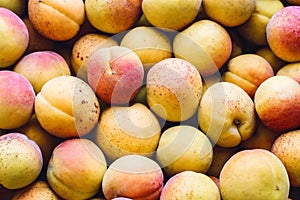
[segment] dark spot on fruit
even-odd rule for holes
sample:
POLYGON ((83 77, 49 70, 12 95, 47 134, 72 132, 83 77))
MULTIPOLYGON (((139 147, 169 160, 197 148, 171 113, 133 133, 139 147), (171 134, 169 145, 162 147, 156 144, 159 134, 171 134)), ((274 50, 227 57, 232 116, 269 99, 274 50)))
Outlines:
POLYGON ((88 101, 82 100, 81 103, 82 104, 88 103, 88 101))

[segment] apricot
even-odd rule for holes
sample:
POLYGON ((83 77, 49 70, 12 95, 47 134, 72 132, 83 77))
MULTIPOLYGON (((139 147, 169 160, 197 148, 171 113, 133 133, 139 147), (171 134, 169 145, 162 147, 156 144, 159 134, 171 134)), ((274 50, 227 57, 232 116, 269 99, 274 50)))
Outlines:
POLYGON ((300 84, 300 62, 295 62, 297 63, 290 63, 283 66, 277 71, 276 75, 280 75, 287 76, 295 80, 300 84))
POLYGON ((71 63, 72 68, 77 77, 78 77, 84 80, 87 80, 87 67, 86 62, 89 58, 93 52, 99 48, 101 48, 113 46, 117 46, 118 44, 116 40, 111 37, 108 37, 107 35, 95 33, 88 33, 79 38, 74 44, 72 48, 71 63))
POLYGON ((31 22, 34 27, 40 34, 49 39, 57 41, 64 41, 72 38, 79 32, 80 26, 84 22, 85 16, 84 2, 81 0, 70 0, 64 1, 54 0, 28 0, 28 16, 31 22))
POLYGON ((203 0, 203 6, 204 10, 208 17, 217 22, 225 26, 232 27, 240 25, 246 22, 251 16, 255 9, 256 1, 254 0, 234 0, 236 1, 228 0, 224 1, 207 0, 203 0))
POLYGON ((36 94, 39 93, 44 84, 51 79, 55 77, 66 75, 71 75, 70 69, 67 63, 63 57, 59 54, 53 51, 38 51, 27 54, 23 57, 15 66, 13 70, 18 73, 23 75, 29 80, 33 87, 36 94))
POLYGON ((202 76, 206 77, 218 72, 218 71, 225 63, 229 59, 231 55, 232 49, 232 43, 231 38, 227 30, 222 26, 216 22, 208 19, 204 19, 195 22, 180 32, 176 35, 173 41, 173 49, 175 57, 179 58, 184 59, 193 64, 198 70, 202 76))
POLYGON ((233 83, 244 89, 251 98, 253 98, 256 91, 258 87, 262 82, 270 77, 274 76, 274 72, 273 69, 266 59, 260 56, 255 54, 243 54, 230 59, 227 65, 227 70, 222 76, 224 81, 233 83))
POLYGON ((96 142, 103 151, 109 160, 114 160, 125 155, 132 154, 136 154, 143 155, 149 157, 153 156, 158 144, 161 132, 161 128, 159 123, 156 117, 149 108, 144 105, 140 103, 136 103, 131 106, 112 106, 104 110, 100 117, 97 129, 95 134, 96 142))
POLYGON ((142 12, 141 6, 142 0, 129 0, 121 2, 117 0, 85 0, 85 6, 86 14, 89 21, 94 27, 103 32, 113 34, 119 33, 123 31, 127 30, 134 26, 141 16, 142 12))
POLYGON ((0 136, 0 158, 1 162, 0 169, 0 184, 8 189, 18 189, 27 186, 35 181, 35 180, 39 175, 42 169, 43 163, 43 159, 41 151, 38 145, 33 141, 23 134, 16 132, 11 132, 0 136))
POLYGON ((142 62, 144 67, 145 71, 148 71, 153 65, 162 60, 168 58, 172 57, 172 46, 170 40, 167 35, 167 34, 158 29, 151 27, 141 26, 134 28, 127 32, 122 39, 120 45, 127 47, 131 49, 138 55, 142 62))
POLYGON ((279 136, 275 141, 272 146, 271 151, 273 153, 282 161, 288 173, 291 186, 296 187, 300 187, 300 161, 299 163, 300 155, 300 130, 295 130, 287 132, 286 132, 279 136))
POLYGON ((185 60, 178 58, 167 58, 157 63, 151 67, 147 74, 146 83, 146 93, 147 102, 151 110, 155 113, 161 118, 169 121, 176 122, 182 121, 191 118, 196 111, 202 94, 202 80, 200 75, 195 66, 189 62, 185 60))
POLYGON ((56 147, 53 152, 47 168, 47 180, 50 186, 58 195, 64 199, 87 199, 93 197, 100 189, 103 176, 107 168, 106 161, 105 157, 101 150, 96 144, 91 141, 87 139, 79 138, 69 139, 64 141, 57 146, 56 147))
POLYGON ((24 54, 27 47, 29 43, 29 33, 27 27, 19 16, 10 10, 2 7, 0 7, 0 33, 1 37, 0 44, 1 48, 0 49, 0 68, 8 67, 12 65, 24 54))
POLYGON ((286 76, 282 76, 278 75, 267 79, 259 86, 256 92, 254 97, 255 109, 259 118, 265 126, 276 132, 285 132, 299 127, 300 123, 300 86, 298 82, 293 79, 286 76))
POLYGON ((140 59, 137 54, 130 49, 126 47, 120 46, 112 46, 105 48, 99 48, 95 51, 93 53, 86 62, 87 62, 87 77, 89 85, 91 86, 97 95, 103 102, 114 105, 127 104, 134 98, 143 83, 144 75, 144 70, 143 65, 140 59))
POLYGON ((41 90, 37 95, 35 103, 35 113, 38 121, 43 128, 52 135, 62 138, 66 138, 83 136, 89 133, 94 127, 98 121, 100 113, 100 106, 97 98, 95 94, 88 84, 79 78, 72 76, 58 76, 45 83, 41 90))
POLYGON ((16 191, 12 198, 12 200, 45 200, 49 199, 54 200, 60 200, 61 198, 50 188, 49 184, 45 181, 37 181, 32 184, 20 190, 16 191))
POLYGON ((221 199, 219 190, 216 184, 211 178, 204 174, 191 171, 184 171, 175 175, 168 180, 164 186, 159 199, 164 200, 183 199, 187 200, 200 199, 219 200, 221 199))
POLYGON ((226 162, 221 171, 219 179, 221 195, 223 200, 238 200, 242 199, 247 200, 258 200, 262 199, 267 200, 279 200, 288 199, 290 185, 287 172, 281 160, 268 150, 260 149, 254 149, 252 150, 243 150, 236 153, 226 162))
POLYGON ((126 155, 115 160, 108 168, 104 175, 102 183, 102 189, 104 196, 108 199, 112 199, 118 197, 123 197, 135 199, 148 200, 154 200, 158 199, 161 192, 163 186, 163 182, 164 178, 163 173, 159 165, 154 161, 149 158, 139 155, 126 155))
POLYGON ((31 118, 33 114, 35 98, 36 97, 32 86, 28 79, 27 79, 22 75, 15 72, 6 70, 2 70, 0 73, 0 111, 1 109, 0 116, 0 128, 5 129, 11 129, 18 128, 22 126, 28 122, 31 118))
POLYGON ((202 132, 198 129, 192 126, 184 125, 180 125, 169 128, 163 132, 160 138, 156 153, 156 157, 158 162, 163 169, 164 173, 169 177, 174 176, 174 175, 183 171, 191 171, 203 173, 206 173, 211 164, 213 157, 213 153, 212 146, 207 136, 202 132))
POLYGON ((300 6, 288 6, 281 9, 274 14, 270 20, 266 27, 266 33, 267 41, 270 47, 274 53, 276 55, 283 60, 289 62, 296 62, 300 61, 300 36, 299 38, 300 30, 300 6))
POLYGON ((149 0, 142 0, 142 10, 145 17, 152 25, 159 28, 175 30, 180 30, 186 27, 192 23, 196 18, 201 6, 202 0, 188 0, 184 1, 178 0, 167 1, 149 0))

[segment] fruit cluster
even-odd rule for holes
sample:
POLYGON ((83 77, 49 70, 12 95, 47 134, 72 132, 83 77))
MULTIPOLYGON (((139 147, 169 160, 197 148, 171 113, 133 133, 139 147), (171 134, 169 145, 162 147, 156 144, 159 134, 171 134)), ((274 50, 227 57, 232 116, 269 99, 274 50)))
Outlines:
POLYGON ((17 200, 50 199, 132 199, 165 200, 172 199, 275 200, 300 199, 300 0, 189 0, 185 1, 177 0, 50 0, 0 0, 0 198, 17 200))

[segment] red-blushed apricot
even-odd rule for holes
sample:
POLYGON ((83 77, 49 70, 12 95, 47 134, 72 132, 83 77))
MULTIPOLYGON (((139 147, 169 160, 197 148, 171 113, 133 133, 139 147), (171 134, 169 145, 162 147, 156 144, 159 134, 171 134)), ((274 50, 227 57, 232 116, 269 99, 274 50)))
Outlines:
POLYGON ((296 62, 300 61, 300 6, 288 6, 281 9, 274 14, 267 25, 266 30, 266 35, 268 44, 275 55, 276 55, 283 60, 289 62, 296 62))
POLYGON ((102 183, 102 189, 103 193, 107 199, 110 199, 118 197, 123 197, 135 199, 146 200, 155 200, 159 198, 160 193, 163 186, 163 182, 164 178, 163 173, 159 165, 154 161, 149 158, 139 155, 126 155, 115 160, 108 168, 104 175, 102 183))
POLYGON ((117 46, 117 41, 111 37, 108 37, 108 36, 104 34, 92 33, 88 33, 79 38, 74 44, 72 50, 71 61, 71 65, 74 72, 77 76, 78 77, 84 79, 82 80, 87 80, 87 67, 86 62, 89 58, 93 52, 99 48, 101 48, 113 46, 117 46))
POLYGON ((284 133, 277 138, 273 144, 271 151, 273 153, 282 161, 288 173, 291 186, 298 187, 300 187, 300 161, 299 163, 300 157, 300 129, 291 131, 284 133))
POLYGON ((12 65, 24 54, 27 47, 29 43, 29 33, 27 27, 19 16, 10 10, 2 7, 0 7, 0 33, 1 37, 0 44, 1 48, 0 49, 0 68, 4 68, 12 65))
POLYGON ((109 104, 115 105, 118 104, 128 104, 135 96, 142 85, 144 76, 144 70, 143 65, 139 57, 130 49, 126 47, 116 46, 110 47, 97 49, 90 57, 87 61, 87 76, 89 85, 91 86, 101 100, 109 104))
POLYGON ((11 129, 18 128, 22 126, 28 122, 31 118, 33 114, 34 105, 35 99, 35 94, 32 86, 28 79, 27 79, 22 75, 15 72, 6 70, 2 70, 0 73, 0 111, 1 109, 0 116, 0 128, 5 129, 11 129))
POLYGON ((258 115, 263 124, 272 130, 276 132, 285 132, 296 128, 300 126, 300 84, 293 79, 286 76, 281 76, 277 75, 267 79, 259 86, 255 94, 254 98, 255 108, 258 115))
POLYGON ((183 199, 188 200, 199 199, 221 200, 219 189, 213 180, 208 176, 204 174, 191 171, 183 171, 173 176, 168 180, 164 186, 160 196, 160 200, 164 200, 183 199))
POLYGON ((52 189, 61 197, 64 199, 87 199, 93 197, 100 189, 103 176, 107 168, 106 160, 100 148, 94 143, 90 140, 82 138, 75 138, 66 140, 59 144, 54 150, 51 158, 48 165, 47 172, 47 181, 52 189))
POLYGON ((51 79, 55 77, 66 75, 71 75, 70 69, 67 63, 63 57, 59 54, 53 51, 37 51, 28 54, 21 58, 21 59, 15 66, 13 70, 18 73, 23 75, 29 80, 33 87, 36 94, 39 93, 45 83, 51 79))

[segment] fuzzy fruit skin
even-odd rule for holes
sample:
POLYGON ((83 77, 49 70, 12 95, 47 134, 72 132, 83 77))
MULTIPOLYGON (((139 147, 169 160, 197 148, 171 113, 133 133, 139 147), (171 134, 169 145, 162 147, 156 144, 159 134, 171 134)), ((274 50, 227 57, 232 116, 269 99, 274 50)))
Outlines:
POLYGON ((61 198, 50 188, 49 184, 45 181, 37 181, 32 184, 20 190, 16 191, 12 198, 12 200, 61 200, 61 198))
POLYGON ((170 121, 175 122, 179 122, 190 118, 196 112, 202 93, 202 80, 200 75, 195 67, 190 63, 182 59, 176 58, 169 58, 161 61, 157 63, 148 71, 147 75, 146 84, 147 102, 151 110, 155 113, 161 118, 170 121))
POLYGON ((230 57, 232 50, 232 41, 230 36, 228 32, 224 27, 217 23, 211 20, 207 19, 198 20, 176 35, 173 41, 173 46, 174 56, 177 58, 181 58, 186 60, 193 64, 198 70, 203 77, 207 77, 217 72, 225 63, 230 57), (201 57, 201 59, 198 58, 201 57))
POLYGON ((277 71, 276 75, 280 75, 287 76, 295 80, 300 84, 300 62, 295 62, 297 63, 289 63, 283 66, 277 71))
POLYGON ((71 73, 68 65, 64 58, 59 54, 53 51, 37 51, 28 54, 23 57, 15 66, 13 70, 18 73, 24 75, 31 83, 34 89, 36 94, 39 93, 44 84, 51 79, 58 76, 71 75, 71 73))
POLYGON ((123 106, 113 106, 106 109, 101 114, 96 133, 95 134, 96 142, 105 154, 108 160, 112 161, 125 155, 132 154, 136 154, 143 155, 149 157, 153 156, 158 144, 161 133, 161 128, 159 123, 155 115, 144 105, 140 103, 136 103, 129 107, 123 106))
POLYGON ((107 168, 106 160, 100 148, 96 144, 91 141, 87 139, 81 138, 75 138, 64 141, 57 146, 54 150, 51 158, 48 165, 47 172, 47 180, 51 188, 60 196, 65 199, 87 199, 92 197, 99 191, 101 184, 102 179, 105 172, 107 168))
POLYGON ((154 27, 139 26, 141 27, 136 27, 132 29, 128 32, 126 34, 122 39, 120 45, 127 47, 131 49, 138 55, 142 62, 144 67, 145 71, 148 71, 153 65, 162 60, 168 58, 172 57, 172 47, 171 42, 167 35, 158 29, 154 27))
POLYGON ((142 13, 141 6, 142 0, 129 0, 121 2, 117 0, 85 0, 85 8, 87 17, 91 24, 99 30, 106 33, 115 34, 130 29, 139 19, 142 13))
POLYGON ((255 131, 257 123, 255 111, 255 106, 253 101, 247 93, 241 88, 233 83, 225 82, 220 82, 212 85, 206 90, 201 99, 198 111, 198 122, 201 130, 211 139, 213 143, 223 147, 234 147, 238 145, 243 141, 251 137, 255 131))
POLYGON ((88 33, 78 38, 74 44, 72 49, 71 62, 72 68, 77 77, 84 79, 82 80, 87 80, 87 69, 86 62, 93 52, 98 48, 108 47, 113 46, 117 46, 117 41, 112 38, 108 37, 107 35, 95 33, 88 33))
POLYGON ((266 36, 266 27, 272 16, 278 11, 284 7, 283 3, 279 0, 268 1, 262 0, 256 0, 255 3, 255 9, 250 18, 245 22, 239 26, 237 28, 238 33, 245 39, 250 42, 256 45, 261 46, 268 46, 266 36))
POLYGON ((165 131, 163 133, 160 138, 156 153, 156 157, 158 162, 163 169, 165 175, 169 177, 173 176, 183 171, 192 171, 202 173, 206 173, 211 164, 213 157, 213 153, 212 146, 207 136, 202 132, 198 129, 192 126, 180 125, 169 128, 165 131))
POLYGON ((6 70, 2 70, 0 73, 0 111, 1 109, 0 116, 0 129, 13 129, 21 127, 25 124, 30 120, 33 113, 35 98, 36 97, 32 86, 28 80, 22 75, 15 72, 6 70))
POLYGON ((0 68, 5 68, 10 66, 14 64, 24 53, 29 43, 29 33, 27 27, 19 16, 10 10, 2 7, 0 7, 0 33, 1 37, 0 44, 1 48, 0 49, 0 68))
POLYGON ((223 81, 234 83, 239 86, 246 91, 249 96, 253 98, 256 91, 258 87, 262 82, 270 77, 274 76, 274 72, 270 64, 262 57, 258 55, 254 54, 244 54, 235 57, 230 60, 227 65, 227 71, 222 75, 223 81))
POLYGON ((258 200, 262 199, 267 200, 279 200, 288 199, 290 185, 287 172, 281 160, 268 150, 260 149, 254 149, 252 150, 246 150, 240 151, 233 155, 225 164, 220 174, 220 179, 219 177, 221 195, 223 200, 238 200, 242 199, 249 200, 258 200))
POLYGON ((50 158, 53 150, 53 149, 63 140, 50 134, 46 131, 41 126, 38 122, 35 115, 33 115, 30 121, 23 126, 17 129, 14 129, 15 132, 17 132, 21 133, 25 135, 30 139, 34 141, 40 147, 43 157, 43 165, 44 163, 43 169, 45 169, 46 168, 50 158))
POLYGON ((254 98, 255 108, 258 116, 264 125, 276 132, 285 132, 299 127, 300 123, 300 85, 293 79, 286 76, 273 76, 262 83, 258 88, 255 94, 254 98))
POLYGON ((266 33, 267 41, 270 47, 274 53, 280 58, 285 61, 290 62, 296 62, 300 61, 300 6, 288 6, 281 9, 273 15, 266 27, 266 33))
POLYGON ((28 0, 28 15, 30 20, 35 28, 40 34, 49 39, 57 41, 64 41, 72 38, 78 33, 81 24, 83 24, 85 16, 84 3, 82 0, 71 0, 63 1, 55 0, 42 0, 44 1, 36 0, 28 0))
POLYGON ((15 132, 5 134, 0 137, 0 158, 1 162, 0 169, 0 184, 4 187, 8 189, 18 189, 26 186, 32 183, 39 175, 42 169, 43 163, 43 159, 41 151, 38 145, 33 141, 23 134, 15 132))
POLYGON ((177 174, 170 178, 165 184, 160 197, 161 200, 186 199, 185 200, 201 199, 218 200, 221 199, 218 187, 215 183, 211 178, 204 174, 191 171, 184 171, 177 174))
POLYGON ((203 0, 203 7, 205 12, 210 18, 219 23, 225 26, 232 27, 240 25, 246 22, 251 16, 255 9, 255 0, 237 0, 233 1, 231 0, 221 1, 207 0, 203 0))
POLYGON ((300 130, 293 130, 295 131, 290 131, 283 134, 278 137, 273 144, 272 149, 271 147, 271 152, 275 154, 283 163, 288 172, 291 186, 296 187, 300 187, 300 161, 299 163, 300 155, 300 130))
POLYGON ((38 121, 43 128, 52 135, 62 138, 66 138, 82 136, 88 134, 94 127, 98 121, 100 113, 100 106, 95 94, 88 84, 79 78, 72 76, 58 76, 50 80, 43 86, 41 91, 37 95, 35 103, 35 113, 38 121))
POLYGON ((101 48, 97 50, 92 54, 87 62, 87 76, 89 85, 93 88, 99 98, 106 103, 114 105, 124 104, 128 104, 135 96, 142 85, 144 76, 144 70, 143 65, 139 57, 133 51, 126 47, 116 46, 105 48, 101 48))
POLYGON ((126 155, 114 161, 108 168, 104 175, 102 183, 102 189, 103 193, 107 199, 112 199, 118 197, 123 197, 130 198, 138 200, 154 200, 158 199, 161 192, 163 186, 163 182, 164 178, 163 173, 159 165, 154 161, 146 157, 139 155, 126 155))
POLYGON ((201 6, 202 0, 188 0, 184 1, 176 0, 171 1, 165 0, 158 1, 154 0, 142 0, 142 11, 146 18, 153 26, 165 29, 177 30, 181 30, 193 22, 197 15, 201 6))

